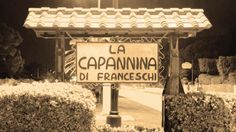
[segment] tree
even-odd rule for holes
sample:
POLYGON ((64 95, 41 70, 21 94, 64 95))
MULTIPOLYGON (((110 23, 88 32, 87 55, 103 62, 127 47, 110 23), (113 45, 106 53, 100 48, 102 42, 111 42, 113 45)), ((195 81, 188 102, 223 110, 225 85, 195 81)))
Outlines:
POLYGON ((10 27, 3 23, 0 23, 0 65, 0 73, 4 73, 7 76, 12 76, 16 74, 21 72, 23 69, 24 64, 24 60, 21 55, 21 52, 18 47, 19 47, 23 40, 19 32, 10 27))

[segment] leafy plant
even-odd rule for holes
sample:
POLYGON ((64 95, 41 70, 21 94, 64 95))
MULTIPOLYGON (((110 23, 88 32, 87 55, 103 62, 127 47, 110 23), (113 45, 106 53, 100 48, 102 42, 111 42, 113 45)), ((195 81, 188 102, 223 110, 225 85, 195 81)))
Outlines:
POLYGON ((113 128, 109 126, 111 125, 102 125, 97 127, 96 126, 96 131, 99 132, 162 132, 160 128, 147 128, 143 126, 127 126, 129 125, 120 127, 116 128, 118 127, 113 128))
POLYGON ((224 101, 220 98, 213 95, 206 94, 200 93, 189 93, 185 95, 173 96, 167 96, 166 98, 166 102, 165 106, 167 118, 167 123, 169 131, 219 131, 217 130, 224 131, 229 131, 230 129, 230 122, 231 118, 229 109, 225 106, 224 101))
POLYGON ((216 67, 217 60, 215 59, 203 58, 199 58, 198 60, 199 68, 201 73, 205 73, 209 74, 214 75, 218 74, 217 65, 216 67))
POLYGON ((232 72, 236 72, 236 56, 220 56, 218 60, 217 67, 219 72, 221 76, 228 76, 228 74, 232 72))
POLYGON ((93 130, 94 124, 94 119, 95 101, 94 97, 90 91, 85 89, 80 88, 80 86, 67 83, 55 83, 41 82, 23 83, 12 80, 13 82, 18 82, 11 85, 7 82, 12 81, 7 79, 6 83, 2 83, 0 87, 1 94, 0 97, 0 131, 72 131, 89 132, 93 130))
POLYGON ((0 63, 1 65, 0 72, 7 74, 8 76, 12 76, 22 71, 23 69, 24 63, 24 59, 22 58, 20 50, 19 51, 18 47, 22 42, 23 40, 19 32, 10 27, 3 23, 0 23, 0 63))

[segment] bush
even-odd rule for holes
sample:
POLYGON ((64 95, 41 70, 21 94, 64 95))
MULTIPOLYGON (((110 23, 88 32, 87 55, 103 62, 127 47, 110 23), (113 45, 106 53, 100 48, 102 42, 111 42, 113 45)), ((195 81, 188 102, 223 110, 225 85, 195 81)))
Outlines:
MULTIPOLYGON (((23 40, 19 32, 12 28, 8 26, 4 23, 0 23, 0 64, 1 64, 0 68, 0 72, 2 72, 6 74, 7 76, 11 76, 16 75, 22 72, 24 65, 25 62, 23 58, 22 57, 21 52, 19 48, 19 46, 22 42, 23 40)), ((2 76, 1 73, 0 76, 2 76)))
POLYGON ((94 117, 93 112, 95 109, 95 100, 91 92, 88 90, 80 88, 79 86, 66 83, 49 83, 45 82, 43 83, 39 82, 25 83, 19 83, 12 85, 6 83, 1 85, 0 88, 1 93, 0 98, 0 131, 76 131, 87 132, 92 131, 94 123, 94 117))
POLYGON ((224 101, 225 101, 226 105, 230 110, 231 116, 232 117, 231 122, 231 128, 232 126, 231 131, 234 132, 236 131, 236 98, 235 97, 233 98, 223 97, 224 101))
POLYGON ((221 76, 212 76, 211 80, 209 80, 211 84, 225 84, 225 78, 221 76))
POLYGON ((185 95, 175 96, 167 96, 166 99, 166 106, 165 106, 168 124, 167 123, 169 130, 167 131, 222 131, 229 131, 230 129, 230 113, 227 107, 225 107, 224 101, 220 98, 212 95, 208 95, 200 93, 189 93, 185 95))
POLYGON ((201 59, 198 59, 199 69, 200 69, 200 73, 205 73, 213 75, 219 74, 218 73, 217 67, 216 62, 217 64, 216 59, 203 58, 199 58, 201 59))
POLYGON ((231 120, 231 129, 229 129, 233 132, 236 132, 236 96, 232 94, 231 95, 227 94, 216 94, 216 96, 220 97, 224 100, 226 107, 230 110, 231 116, 232 117, 231 120))
POLYGON ((236 72, 236 56, 227 56, 227 59, 230 64, 230 69, 229 73, 234 72, 236 72))
POLYGON ((124 126, 116 128, 113 128, 108 125, 101 125, 103 126, 98 126, 96 129, 97 132, 162 132, 160 128, 146 128, 142 126, 124 126))
POLYGON ((228 83, 231 84, 236 84, 236 72, 232 73, 229 73, 228 78, 228 83))
POLYGON ((217 62, 217 67, 220 75, 222 76, 226 76, 230 73, 232 72, 236 72, 236 56, 230 56, 224 57, 226 56, 220 56, 217 62))
POLYGON ((227 77, 225 76, 219 76, 204 74, 200 74, 198 78, 200 83, 203 84, 236 84, 236 72, 234 73, 229 73, 227 77))
POLYGON ((224 81, 224 77, 220 76, 216 76, 205 74, 200 74, 198 78, 199 82, 199 83, 204 84, 222 84, 224 81))

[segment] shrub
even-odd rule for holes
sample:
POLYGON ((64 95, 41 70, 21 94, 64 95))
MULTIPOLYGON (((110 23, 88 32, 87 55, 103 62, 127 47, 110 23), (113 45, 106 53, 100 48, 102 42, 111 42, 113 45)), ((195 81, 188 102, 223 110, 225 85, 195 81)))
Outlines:
POLYGON ((167 96, 166 99, 166 104, 165 106, 167 118, 168 123, 167 123, 169 130, 167 131, 222 131, 229 131, 230 129, 230 114, 229 110, 225 106, 224 102, 221 98, 211 95, 204 94, 200 93, 189 93, 185 95, 175 96, 167 96))
MULTIPOLYGON (((19 48, 19 46, 22 42, 23 40, 19 32, 12 28, 8 26, 4 23, 0 23, 0 64, 1 64, 0 68, 0 72, 7 74, 7 76, 12 76, 22 72, 24 65, 25 62, 23 58, 22 57, 21 52, 19 48)), ((0 76, 2 76, 1 74, 0 76)))
POLYGON ((97 132, 161 132, 163 131, 159 128, 146 128, 142 126, 124 126, 116 128, 113 128, 108 125, 100 125, 102 126, 98 126, 96 129, 97 132))
POLYGON ((217 62, 217 67, 220 75, 225 76, 226 76, 231 72, 236 72, 236 56, 230 56, 224 57, 226 56, 220 56, 217 62))
POLYGON ((236 99, 235 98, 233 99, 226 100, 228 107, 230 110, 230 111, 232 118, 231 125, 232 123, 231 127, 232 125, 232 131, 236 131, 236 99))
POLYGON ((230 69, 229 73, 234 72, 236 72, 236 56, 227 56, 227 59, 230 64, 230 69))
POLYGON ((236 96, 232 94, 231 95, 229 94, 216 94, 216 96, 220 97, 224 100, 226 107, 230 110, 231 118, 232 116, 231 121, 231 129, 229 129, 233 132, 236 132, 236 96))
POLYGON ((199 82, 202 84, 236 84, 236 73, 229 73, 228 76, 219 76, 204 74, 200 74, 198 78, 199 82))
POLYGON ((224 84, 225 80, 225 78, 221 76, 212 76, 211 80, 209 80, 211 84, 224 84))
POLYGON ((236 72, 232 73, 229 73, 228 78, 228 83, 231 84, 236 84, 236 72))
POLYGON ((201 73, 205 73, 213 75, 218 74, 217 66, 216 63, 216 59, 203 58, 199 58, 201 59, 198 59, 199 68, 201 73))
POLYGON ((216 76, 205 74, 200 74, 198 78, 199 82, 202 84, 222 84, 224 81, 224 77, 220 76, 216 76))
POLYGON ((1 94, 0 97, 0 131, 76 131, 87 132, 92 131, 94 123, 94 117, 93 112, 95 108, 95 100, 91 92, 88 90, 80 88, 79 86, 66 83, 61 83, 34 82, 30 83, 19 83, 15 85, 3 84, 0 87, 1 94))

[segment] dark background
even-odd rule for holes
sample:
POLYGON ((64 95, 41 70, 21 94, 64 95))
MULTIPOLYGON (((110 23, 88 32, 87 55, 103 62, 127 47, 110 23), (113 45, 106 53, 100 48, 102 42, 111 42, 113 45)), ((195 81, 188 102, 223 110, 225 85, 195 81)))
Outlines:
MULTIPOLYGON (((159 8, 157 7, 166 8, 200 8, 204 9, 205 14, 213 25, 211 29, 203 31, 197 34, 197 38, 191 38, 181 41, 181 51, 185 51, 186 47, 190 45, 206 45, 206 47, 203 46, 205 50, 197 51, 195 52, 199 52, 206 53, 199 57, 210 57, 215 58, 220 55, 236 55, 236 18, 236 4, 235 0, 119 0, 119 8, 129 7, 132 8, 159 8)), ((26 64, 33 62, 46 65, 53 68, 54 62, 54 41, 50 40, 44 40, 40 38, 36 38, 35 34, 32 30, 26 29, 23 26, 25 20, 27 16, 29 7, 85 7, 83 8, 97 7, 97 0, 0 0, 0 22, 4 22, 9 26, 19 31, 24 40, 20 47, 22 54, 24 59, 25 57, 26 64)), ((104 8, 108 7, 112 7, 112 0, 101 0, 101 7, 104 8)), ((195 49, 194 46, 190 49, 195 49)))

